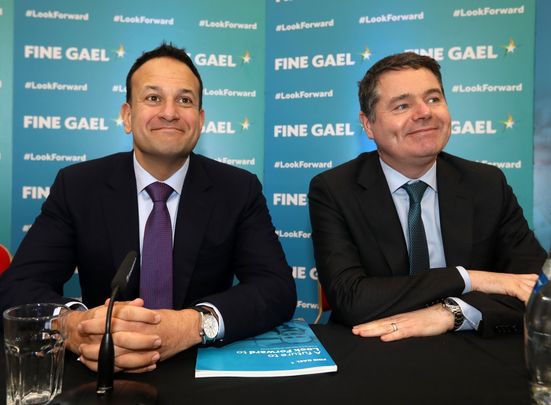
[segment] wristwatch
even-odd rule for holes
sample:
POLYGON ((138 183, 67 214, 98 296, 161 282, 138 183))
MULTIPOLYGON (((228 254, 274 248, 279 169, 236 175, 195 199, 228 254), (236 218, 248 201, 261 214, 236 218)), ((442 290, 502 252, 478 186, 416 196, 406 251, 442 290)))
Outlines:
POLYGON ((219 324, 217 316, 214 310, 206 306, 193 306, 192 308, 200 313, 201 318, 200 327, 200 335, 202 339, 202 343, 205 344, 213 343, 214 342, 219 331, 219 324))
POLYGON ((461 308, 457 303, 456 301, 450 298, 445 298, 442 303, 442 306, 453 314, 454 318, 454 325, 453 330, 456 330, 463 324, 464 320, 464 316, 462 312, 461 308))

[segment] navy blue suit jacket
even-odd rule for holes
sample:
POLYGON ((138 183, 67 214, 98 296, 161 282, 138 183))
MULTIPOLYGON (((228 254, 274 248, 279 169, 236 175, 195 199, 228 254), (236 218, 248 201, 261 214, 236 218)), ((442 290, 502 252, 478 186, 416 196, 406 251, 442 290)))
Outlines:
POLYGON ((546 256, 527 224, 520 207, 502 172, 494 167, 465 160, 442 152, 437 159, 437 179, 441 229, 447 268, 433 269, 410 277, 406 242, 391 194, 379 161, 378 152, 362 153, 354 160, 316 176, 310 184, 309 204, 315 256, 319 277, 333 311, 333 319, 349 326, 429 306, 446 297, 457 296, 481 311, 483 317, 478 331, 487 336, 498 333, 522 330, 524 305, 520 300, 507 296, 472 292, 462 295, 465 285, 455 266, 462 266, 468 269, 515 273, 539 273, 546 256))
MULTIPOLYGON (((224 318, 226 342, 260 333, 290 318, 296 306, 296 294, 294 280, 271 221, 258 179, 249 172, 192 153, 178 208, 173 249, 174 276, 173 300, 175 309, 185 308, 200 301, 210 302, 218 308, 224 318), (238 285, 232 286, 235 275, 239 281, 238 285)), ((100 306, 110 294, 110 283, 119 265, 127 253, 132 250, 139 252, 138 209, 136 185, 131 151, 71 166, 60 170, 38 217, 21 244, 11 266, 0 279, 0 302, 2 310, 16 304, 41 301, 67 302, 67 298, 62 297, 63 285, 78 267, 83 301, 88 307, 100 306)), ((139 266, 133 273, 123 299, 139 297, 139 266)))

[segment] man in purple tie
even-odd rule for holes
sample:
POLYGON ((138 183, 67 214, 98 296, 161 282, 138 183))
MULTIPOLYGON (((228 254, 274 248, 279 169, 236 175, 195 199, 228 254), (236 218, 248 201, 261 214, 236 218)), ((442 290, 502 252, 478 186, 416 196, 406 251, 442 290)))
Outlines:
POLYGON ((185 51, 167 43, 139 57, 126 75, 127 96, 121 110, 125 131, 133 134, 133 151, 113 155, 68 167, 60 171, 37 219, 21 244, 11 266, 0 279, 0 304, 2 310, 12 305, 41 301, 60 302, 70 306, 68 347, 91 369, 97 369, 98 346, 103 332, 106 310, 105 301, 110 295, 110 283, 120 263, 129 251, 139 252, 136 268, 131 275, 122 300, 115 305, 112 328, 115 346, 115 366, 117 371, 141 372, 153 370, 158 362, 199 343, 229 342, 261 333, 291 318, 296 304, 295 283, 270 218, 258 179, 248 172, 193 153, 204 123, 205 112, 202 108, 203 85, 198 71, 185 51), (72 275, 78 267, 82 293, 82 302, 62 297, 63 285, 72 275))

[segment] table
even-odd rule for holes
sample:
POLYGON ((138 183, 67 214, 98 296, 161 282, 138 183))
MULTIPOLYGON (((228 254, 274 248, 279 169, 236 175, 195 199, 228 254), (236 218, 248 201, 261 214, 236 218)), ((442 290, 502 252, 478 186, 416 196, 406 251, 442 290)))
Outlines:
MULTIPOLYGON (((196 350, 192 349, 159 364, 155 371, 144 374, 118 374, 117 378, 147 382, 158 388, 158 404, 250 404, 302 404, 306 405, 355 403, 370 404, 469 404, 530 405, 529 388, 524 361, 523 337, 519 335, 500 336, 485 340, 472 332, 449 333, 441 336, 408 339, 385 344, 376 338, 362 338, 352 335, 349 328, 333 324, 311 326, 338 366, 338 373, 276 378, 194 378, 196 350)), ((76 388, 82 384, 95 381, 96 375, 77 362, 73 354, 69 353, 66 358, 63 392, 76 388)), ((4 356, 1 352, 0 379, 4 382, 5 371, 4 356)), ((5 386, 1 385, 0 398, 5 399, 5 386)))

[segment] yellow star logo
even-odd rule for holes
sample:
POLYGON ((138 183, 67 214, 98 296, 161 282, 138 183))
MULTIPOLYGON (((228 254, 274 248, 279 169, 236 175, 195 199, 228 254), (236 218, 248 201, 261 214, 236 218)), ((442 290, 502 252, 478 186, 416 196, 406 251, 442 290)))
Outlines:
POLYGON ((517 47, 515 42, 512 37, 508 39, 510 40, 509 41, 507 45, 502 45, 500 46, 506 50, 506 54, 513 53, 514 53, 517 47))
POLYGON ((113 51, 117 56, 119 58, 123 58, 125 56, 126 52, 124 47, 125 46, 121 44, 118 49, 117 49, 113 51))
POLYGON ((118 117, 116 119, 112 119, 113 123, 114 121, 117 127, 122 127, 124 123, 124 121, 122 117, 119 112, 119 114, 118 117))
POLYGON ((508 114, 508 116, 507 120, 503 121, 499 121, 505 126, 505 129, 512 129, 516 122, 514 120, 511 114, 508 114))
POLYGON ((372 53, 368 47, 366 47, 362 53, 360 53, 362 60, 369 60, 372 53))
POLYGON ((244 55, 241 58, 243 63, 246 64, 250 63, 251 59, 251 55, 249 51, 246 51, 244 55))
POLYGON ((250 126, 250 122, 248 118, 246 116, 243 121, 240 124, 242 128, 242 131, 244 131, 248 130, 250 126))

